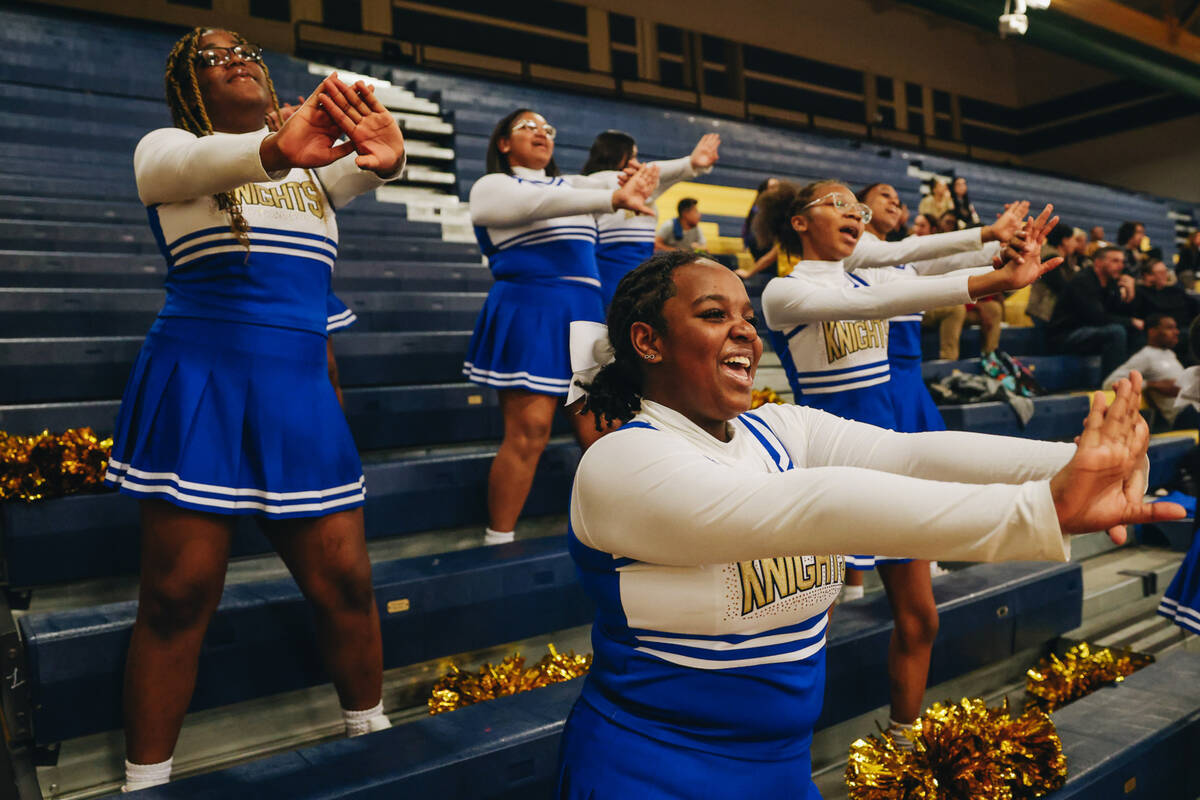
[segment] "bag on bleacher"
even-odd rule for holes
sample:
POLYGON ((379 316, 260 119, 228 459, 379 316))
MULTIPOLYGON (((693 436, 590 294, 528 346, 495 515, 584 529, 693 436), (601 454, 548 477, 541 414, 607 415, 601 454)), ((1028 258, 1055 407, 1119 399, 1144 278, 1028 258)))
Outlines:
POLYGON ((1017 358, 998 349, 991 353, 983 356, 980 360, 982 373, 1000 382, 1003 387, 1023 397, 1033 397, 1045 395, 1046 391, 1033 376, 1032 371, 1017 358))

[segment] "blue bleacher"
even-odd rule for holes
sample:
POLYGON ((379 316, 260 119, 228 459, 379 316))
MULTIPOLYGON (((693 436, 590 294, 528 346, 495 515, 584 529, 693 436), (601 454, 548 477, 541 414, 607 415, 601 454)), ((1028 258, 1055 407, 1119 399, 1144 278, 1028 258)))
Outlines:
MULTIPOLYGON (((21 434, 88 424, 107 435, 130 367, 162 296, 163 265, 138 202, 131 167, 132 149, 148 129, 169 124, 160 70, 175 33, 7 9, 0 12, 0 177, 0 428, 21 434)), ((364 197, 337 213, 342 246, 333 286, 361 319, 357 327, 334 336, 349 423, 364 457, 367 538, 375 542, 485 523, 487 473, 502 431, 495 391, 463 382, 460 362, 491 277, 475 245, 443 240, 441 225, 408 220, 405 206, 364 197)), ((768 176, 840 178, 855 186, 886 179, 915 204, 918 184, 910 165, 965 175, 982 216, 1017 196, 1052 199, 1071 224, 1103 223, 1112 235, 1121 218, 1141 219, 1157 245, 1166 245, 1164 201, 1085 183, 705 115, 550 89, 345 59, 345 65, 434 95, 454 127, 456 189, 462 197, 482 171, 486 139, 497 119, 518 105, 533 106, 560 128, 556 157, 565 171, 579 169, 595 132, 616 126, 638 137, 643 159, 681 157, 707 132, 719 132, 725 141, 719 166, 701 182, 751 188, 768 176)), ((144 793, 145 797, 531 797, 549 793, 560 732, 579 680, 351 740, 334 741, 199 776, 144 793)), ((378 562, 374 572, 388 667, 418 664, 582 625, 591 617, 560 535, 507 545, 378 562)), ((1007 564, 968 567, 935 581, 941 623, 930 683, 948 680, 1049 642, 1080 624, 1083 585, 1079 565, 1007 564)), ((43 746, 120 727, 120 675, 135 604, 127 602, 27 614, 20 618, 35 740, 43 746)), ((324 683, 303 600, 287 579, 230 584, 206 640, 193 709, 212 708, 324 683)), ((31 504, 0 503, 0 551, 7 589, 40 591, 93 579, 128 580, 139 570, 137 506, 130 498, 104 491, 31 504)), ((1139 694, 1136 703, 1105 705, 1102 692, 1096 709, 1121 709, 1111 726, 1090 730, 1066 716, 1061 727, 1072 763, 1072 787, 1109 787, 1144 757, 1161 766, 1199 741, 1185 704, 1139 694), (1119 741, 1131 724, 1141 736, 1127 748, 1119 741)), ((831 630, 823 729, 887 703, 886 644, 893 627, 882 596, 838 607, 831 630)), ((1003 403, 942 409, 951 428, 1067 440, 1079 430, 1087 397, 1060 395, 1038 398, 1033 423, 1024 431, 1003 403)), ((1000 346, 1027 361, 1052 393, 1088 389, 1100 382, 1096 360, 1047 355, 1038 331, 1008 328, 1000 346)), ((580 450, 563 435, 553 440, 539 464, 525 515, 564 515, 580 450)), ((268 54, 281 98, 308 91, 316 81, 304 62, 268 54)), ((1152 487, 1168 481, 1190 438, 1155 439, 1150 450, 1152 487)), ((964 332, 961 362, 926 363, 926 377, 976 368, 980 333, 964 332)), ((270 549, 251 519, 237 523, 232 555, 256 556, 270 549)), ((1171 681, 1197 682, 1185 663, 1163 662, 1171 681)), ((1141 772, 1138 784, 1169 798, 1161 775, 1141 772)), ((709 215, 724 235, 740 234, 740 218, 709 215)), ((926 356, 936 355, 936 333, 925 338, 926 356)))
MULTIPOLYGON (((567 713, 578 695, 582 678, 524 694, 500 699, 429 718, 368 737, 334 741, 147 790, 137 795, 148 800, 234 800, 284 796, 297 800, 324 798, 368 798, 380 796, 521 798, 551 796, 557 775, 557 743, 567 713)), ((1177 651, 1119 683, 1068 705, 1052 714, 1069 764, 1067 784, 1047 800, 1090 800, 1094 798, 1125 797, 1147 800, 1192 800, 1200 794, 1200 771, 1189 768, 1200 749, 1200 717, 1194 711, 1200 703, 1200 662, 1177 651)), ((829 642, 829 659, 833 662, 835 643, 829 642)))
MULTIPOLYGON (((322 796, 367 797, 367 785, 387 796, 516 797, 550 797, 556 772, 557 738, 583 681, 577 680, 425 719, 365 739, 334 742, 143 792, 145 798, 290 797, 300 800, 322 796), (345 770, 344 785, 332 786, 336 773, 345 770), (302 784, 300 775, 313 774, 313 784, 302 784)), ((931 670, 939 679, 959 674, 1051 638, 1077 625, 1082 583, 1078 565, 1029 564, 977 565, 951 575, 935 584, 942 633, 935 645, 931 670)), ((886 644, 892 629, 891 614, 882 600, 846 604, 837 610, 827 645, 827 687, 824 711, 816 727, 822 729, 887 703, 886 644)))
MULTIPOLYGON (((1100 373, 1100 356, 1021 356, 1020 361, 1029 368, 1040 385, 1049 392, 1057 392, 1083 390, 1100 386, 1103 377, 1100 373)), ((944 360, 925 361, 922 365, 922 373, 924 381, 939 380, 956 371, 968 374, 981 374, 982 368, 978 358, 954 361, 944 360)))

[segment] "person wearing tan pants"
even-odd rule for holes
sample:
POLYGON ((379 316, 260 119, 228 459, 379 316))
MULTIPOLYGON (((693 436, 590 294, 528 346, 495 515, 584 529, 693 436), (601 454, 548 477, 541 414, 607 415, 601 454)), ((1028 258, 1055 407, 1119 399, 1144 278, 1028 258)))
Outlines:
POLYGON ((951 306, 935 308, 925 313, 924 324, 928 326, 938 325, 939 329, 939 359, 958 360, 960 349, 960 340, 963 327, 967 321, 981 326, 983 337, 980 354, 985 355, 998 349, 1003 315, 1003 304, 1000 296, 992 296, 968 305, 951 306))

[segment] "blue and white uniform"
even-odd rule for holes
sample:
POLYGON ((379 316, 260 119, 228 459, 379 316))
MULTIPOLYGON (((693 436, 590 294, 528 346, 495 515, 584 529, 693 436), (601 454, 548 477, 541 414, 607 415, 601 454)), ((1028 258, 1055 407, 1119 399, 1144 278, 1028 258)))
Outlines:
POLYGON ((352 437, 327 373, 326 335, 330 325, 330 279, 339 244, 334 210, 384 181, 374 174, 357 169, 352 155, 324 168, 266 173, 258 151, 268 132, 199 136, 171 127, 146 134, 134 153, 137 187, 167 266, 166 299, 131 372, 118 414, 106 483, 136 497, 158 497, 180 506, 213 513, 262 515, 275 518, 323 515, 363 504, 363 472, 352 437), (250 229, 248 250, 238 242, 213 194, 234 191, 250 229))
POLYGON ((550 178, 543 171, 514 166, 512 175, 493 173, 478 179, 470 191, 470 212, 479 244, 495 279, 470 341, 462 373, 472 381, 502 389, 517 389, 551 395, 566 395, 570 384, 569 327, 571 320, 604 321, 604 309, 595 253, 597 238, 595 215, 612 212, 612 191, 602 182, 579 176, 550 178))
POLYGON ((810 737, 822 706, 827 612, 841 586, 846 548, 970 561, 1010 559, 1067 559, 1047 481, 1074 453, 1074 446, 955 432, 902 435, 797 406, 767 406, 728 422, 729 441, 720 442, 673 409, 644 400, 640 415, 587 450, 576 473, 570 511, 569 546, 582 582, 598 609, 593 629, 594 663, 563 734, 559 798, 724 798, 748 796, 819 798, 810 776, 810 737), (974 457, 979 451, 1000 454, 997 462, 974 457))
MULTIPOLYGON (((843 262, 800 261, 789 275, 770 280, 763 292, 763 309, 770 339, 791 385, 795 402, 884 428, 898 429, 898 415, 890 381, 888 316, 910 313, 927 308, 969 302, 968 275, 951 275, 914 281, 891 267, 860 268, 848 273, 843 262)), ((868 570, 877 564, 896 560, 854 553, 847 558, 851 567, 868 570)), ((868 250, 885 254, 894 248, 873 248, 875 242, 867 242, 868 250)))
POLYGON ((1194 534, 1190 548, 1179 569, 1166 590, 1157 610, 1159 614, 1172 620, 1190 632, 1200 634, 1200 535, 1194 534))
POLYGON ((763 310, 771 342, 785 370, 797 404, 812 406, 840 416, 894 429, 895 413, 889 388, 888 337, 887 318, 936 306, 970 302, 966 275, 952 275, 907 281, 903 273, 890 267, 847 271, 843 262, 800 261, 789 275, 770 279, 763 292, 763 310))
MULTIPOLYGON (((598 240, 596 255, 605 307, 609 306, 619 281, 633 269, 653 255, 658 216, 640 215, 628 210, 619 210, 611 213, 602 214, 597 218, 598 240)), ((658 187, 646 203, 653 206, 659 196, 676 183, 710 173, 713 167, 698 170, 692 167, 690 157, 654 162, 660 170, 658 187)), ((601 179, 614 191, 619 187, 618 171, 601 171, 587 177, 601 179)))
MULTIPOLYGON (((922 352, 921 346, 923 310, 889 319, 888 352, 890 379, 888 383, 895 415, 894 429, 904 432, 945 430, 945 424, 924 383, 921 370, 922 352)), ((992 259, 999 251, 999 244, 994 242, 980 245, 979 230, 906 238, 901 245, 912 239, 933 240, 929 242, 918 242, 905 253, 921 259, 893 267, 907 278, 943 274, 965 268, 982 268, 966 274, 977 274, 989 270, 992 259), (963 250, 969 244, 976 249, 963 250)), ((861 260, 860 250, 867 255, 884 249, 876 246, 880 241, 871 231, 864 231, 854 254, 848 261, 861 260)))
POLYGON ((357 315, 342 302, 331 290, 328 294, 326 303, 327 309, 327 319, 326 330, 328 334, 340 330, 344 330, 354 325, 358 320, 357 315))

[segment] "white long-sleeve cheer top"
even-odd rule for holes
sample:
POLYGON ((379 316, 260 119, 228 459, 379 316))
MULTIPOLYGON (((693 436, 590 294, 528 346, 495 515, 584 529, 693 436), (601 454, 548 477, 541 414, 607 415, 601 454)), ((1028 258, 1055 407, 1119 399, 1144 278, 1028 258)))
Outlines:
POLYGON ((611 719, 660 740, 741 757, 769 759, 802 755, 821 707, 827 611, 841 589, 845 553, 870 552, 886 555, 970 561, 1067 559, 1047 480, 1074 454, 1074 445, 956 432, 900 434, 798 406, 766 406, 729 422, 730 440, 722 443, 672 409, 644 400, 640 415, 587 450, 577 470, 570 510, 569 544, 584 586, 598 607, 592 636, 596 657, 581 697, 611 719))

